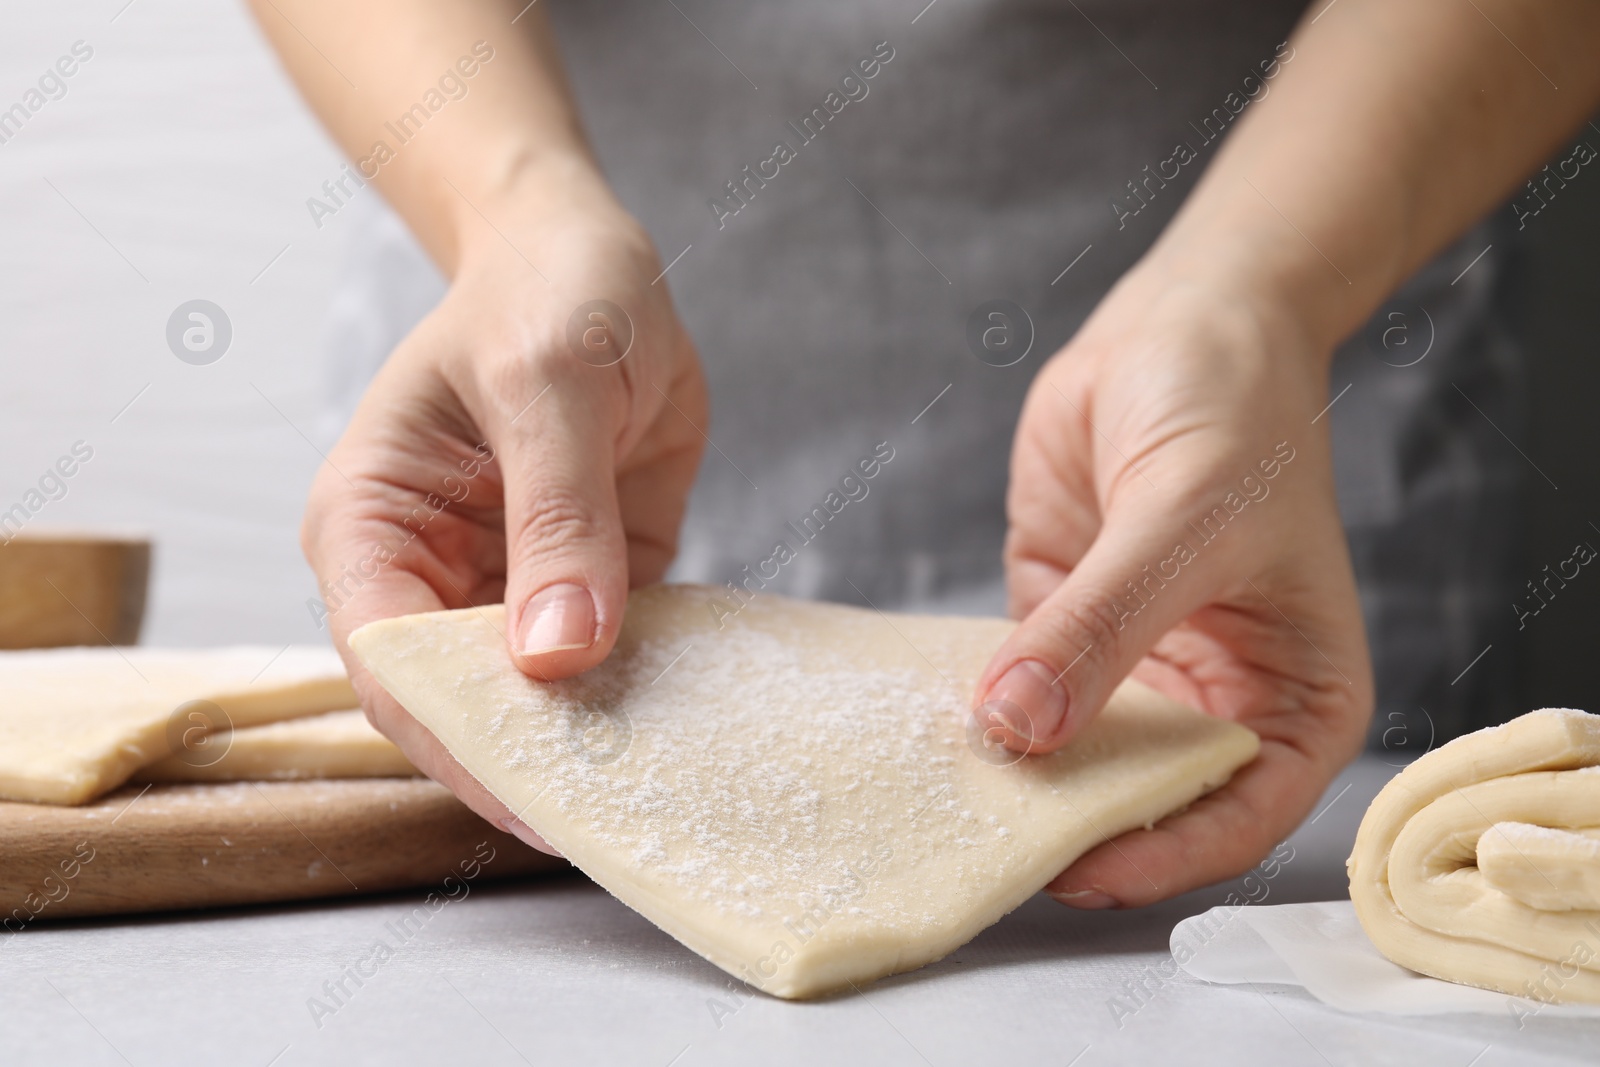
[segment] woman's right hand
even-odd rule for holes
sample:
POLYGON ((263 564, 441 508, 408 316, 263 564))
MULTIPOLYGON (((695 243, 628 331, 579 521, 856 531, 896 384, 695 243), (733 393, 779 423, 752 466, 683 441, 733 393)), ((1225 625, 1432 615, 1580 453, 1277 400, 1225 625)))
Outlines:
POLYGON ((321 584, 330 626, 369 718, 420 770, 449 787, 477 813, 546 848, 374 680, 347 648, 347 635, 369 621, 398 615, 505 601, 507 651, 520 669, 541 680, 570 676, 601 663, 616 641, 629 589, 659 580, 675 554, 677 533, 705 439, 708 401, 696 353, 672 306, 656 253, 640 227, 617 210, 518 223, 514 213, 498 212, 462 244, 449 293, 391 355, 314 481, 302 530, 302 546, 321 584))

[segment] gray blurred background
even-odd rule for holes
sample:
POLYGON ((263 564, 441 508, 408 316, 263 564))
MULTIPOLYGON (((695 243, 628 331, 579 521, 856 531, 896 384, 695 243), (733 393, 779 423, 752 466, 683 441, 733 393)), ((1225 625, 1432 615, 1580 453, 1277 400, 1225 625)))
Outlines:
MULTIPOLYGON (((1531 221, 1521 237, 1506 298, 1523 338, 1531 378, 1529 440, 1521 446, 1559 488, 1533 475, 1525 484, 1524 565, 1527 580, 1570 556, 1576 539, 1600 544, 1600 452, 1600 420, 1593 405, 1600 388, 1600 180, 1584 187, 1575 183, 1531 221)), ((1600 625, 1600 576, 1590 576, 1586 569, 1517 635, 1520 708, 1555 706, 1600 710, 1600 625)))
MULTIPOLYGON (((22 497, 79 440, 95 450, 62 497, 44 507, 29 528, 110 527, 148 531, 158 543, 145 641, 170 645, 326 641, 306 606, 317 590, 296 546, 298 518, 309 480, 339 430, 328 363, 333 297, 357 224, 344 210, 316 226, 304 204, 344 162, 297 99, 242 7, 163 0, 109 1, 9 8, 0 19, 0 109, 10 105, 80 39, 95 53, 0 153, 0 512, 22 497), (168 318, 179 304, 197 298, 215 301, 231 319, 235 339, 226 357, 206 367, 175 360, 164 337, 168 318)), ((1516 444, 1559 488, 1528 470, 1523 504, 1525 579, 1568 557, 1576 540, 1599 542, 1600 422, 1589 408, 1600 378, 1594 359, 1600 316, 1594 283, 1600 271, 1600 176, 1586 171, 1519 234, 1503 299, 1519 327, 1532 379, 1530 411, 1516 444)), ((1494 671, 1515 673, 1518 695, 1496 718, 1545 704, 1600 709, 1600 658, 1591 647, 1600 581, 1585 570, 1527 628, 1493 649, 1494 671)), ((376 211, 377 194, 369 188, 352 209, 376 211)))

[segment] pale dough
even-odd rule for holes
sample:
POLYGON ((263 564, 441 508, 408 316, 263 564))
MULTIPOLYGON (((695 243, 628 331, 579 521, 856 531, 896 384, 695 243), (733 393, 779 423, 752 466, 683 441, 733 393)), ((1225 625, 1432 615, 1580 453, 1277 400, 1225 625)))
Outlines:
POLYGON ((1588 910, 1600 912, 1600 830, 1567 831, 1515 821, 1495 824, 1478 839, 1476 851, 1478 868, 1489 885, 1533 908, 1546 911, 1588 910))
POLYGON ((237 647, 211 650, 175 650, 88 648, 0 653, 0 799, 59 804, 81 804, 119 785, 139 768, 184 747, 186 731, 206 730, 215 713, 193 715, 183 705, 203 700, 219 708, 236 727, 351 707, 357 700, 339 658, 331 649, 312 647, 237 647))
POLYGON ((1080 854, 1123 831, 1153 823, 1221 784, 1258 751, 1252 732, 1182 707, 1135 683, 1125 684, 1101 717, 1063 752, 1008 765, 967 728, 966 706, 977 675, 1013 625, 1006 621, 893 615, 761 595, 719 626, 710 605, 726 591, 694 586, 656 586, 632 594, 617 648, 601 666, 575 679, 546 685, 526 678, 507 660, 502 606, 375 621, 351 635, 350 645, 381 683, 489 790, 597 882, 675 937, 733 975, 777 996, 807 998, 920 966, 949 953, 1032 895, 1080 854))
POLYGON ((208 754, 201 760, 180 753, 160 760, 135 773, 135 781, 176 782, 363 778, 415 776, 419 773, 393 743, 372 727, 361 710, 357 709, 331 712, 213 735, 211 741, 221 755, 213 760, 208 754))
POLYGON ((1562 708, 1532 712, 1507 724, 1467 735, 1417 759, 1382 790, 1365 815, 1349 863, 1351 898, 1362 925, 1378 949, 1396 963, 1442 979, 1538 1000, 1600 1002, 1600 773, 1600 717, 1562 708))

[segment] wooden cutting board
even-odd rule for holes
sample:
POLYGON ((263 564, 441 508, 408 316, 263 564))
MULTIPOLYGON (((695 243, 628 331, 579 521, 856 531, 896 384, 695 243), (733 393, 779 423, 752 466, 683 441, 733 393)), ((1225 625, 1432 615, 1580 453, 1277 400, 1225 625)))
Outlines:
POLYGON ((432 886, 446 896, 459 882, 571 869, 566 862, 540 853, 480 819, 443 787, 423 778, 129 786, 79 808, 0 802, 0 929, 15 933, 32 924, 58 918, 285 901, 432 886))

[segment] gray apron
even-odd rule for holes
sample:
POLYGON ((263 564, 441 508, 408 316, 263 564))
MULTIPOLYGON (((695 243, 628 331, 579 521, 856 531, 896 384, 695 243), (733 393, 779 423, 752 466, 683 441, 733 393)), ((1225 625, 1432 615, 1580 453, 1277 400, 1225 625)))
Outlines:
MULTIPOLYGON (((657 241, 678 308, 703 357, 713 399, 710 437, 671 578, 722 584, 758 572, 771 592, 913 610, 1004 613, 1000 560, 1010 439, 1031 377, 1162 230, 1250 98, 1267 91, 1293 55, 1280 47, 1301 12, 1297 3, 1064 2, 813 0, 760 4, 730 0, 554 0, 549 4, 587 127, 611 182, 657 241), (857 466, 887 446, 893 456, 865 480, 857 466), (797 548, 780 566, 771 563, 778 540, 797 548)), ((1511 678, 1492 656, 1475 666, 1471 684, 1448 684, 1503 624, 1518 472, 1490 420, 1514 434, 1520 410, 1521 372, 1494 316, 1495 252, 1449 283, 1493 237, 1477 231, 1422 274, 1339 352, 1332 374, 1332 419, 1341 508, 1350 535, 1379 675, 1380 736, 1419 748, 1425 733, 1456 731, 1511 678), (1403 716, 1409 742, 1395 740, 1393 712, 1403 716)), ((438 296, 438 279, 374 196, 349 227, 356 265, 334 321, 340 364, 336 422, 387 350, 438 296)))

